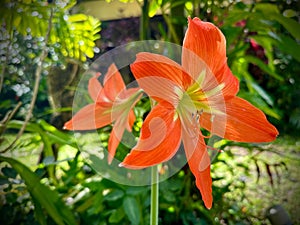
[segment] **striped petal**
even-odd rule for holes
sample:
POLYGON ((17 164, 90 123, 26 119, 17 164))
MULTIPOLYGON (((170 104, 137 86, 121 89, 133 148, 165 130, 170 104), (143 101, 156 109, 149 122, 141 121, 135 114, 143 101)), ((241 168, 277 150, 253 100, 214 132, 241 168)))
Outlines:
POLYGON ((110 111, 111 106, 105 107, 101 106, 97 104, 89 104, 77 112, 72 118, 72 119, 65 123, 64 128, 64 129, 73 130, 91 130, 100 128, 109 124, 112 122, 112 119, 110 111))
POLYGON ((202 67, 209 68, 216 78, 219 84, 224 83, 225 85, 224 90, 223 88, 224 95, 236 95, 239 89, 239 84, 237 78, 233 76, 230 70, 227 65, 226 50, 226 41, 224 36, 220 30, 216 26, 211 23, 201 21, 198 17, 193 19, 189 18, 188 21, 189 22, 187 31, 186 32, 183 44, 182 65, 184 69, 194 76, 197 76, 203 69, 202 67), (199 64, 200 61, 204 62, 208 66, 203 66, 203 62, 199 64))
POLYGON ((202 135, 199 129, 187 132, 187 130, 183 129, 183 135, 182 133, 184 147, 189 166, 191 171, 196 179, 196 186, 200 191, 204 204, 209 210, 212 206, 213 199, 212 194, 212 180, 210 174, 210 160, 204 140, 202 135), (191 135, 191 132, 195 134, 191 135))
POLYGON ((175 106, 178 101, 178 96, 175 90, 182 90, 182 75, 184 73, 180 65, 168 58, 164 56, 145 52, 137 54, 137 58, 135 62, 131 65, 131 69, 136 79, 140 86, 149 96, 157 101, 167 101, 175 106))
POLYGON ((119 165, 129 168, 136 169, 143 168, 155 165, 166 161, 172 158, 177 151, 179 147, 181 138, 181 133, 180 120, 175 119, 175 111, 172 105, 166 102, 161 102, 152 109, 145 120, 142 126, 141 131, 141 136, 137 144, 125 158, 123 162, 119 165))
POLYGON ((230 99, 225 102, 226 108, 226 112, 222 115, 217 115, 219 114, 212 115, 208 113, 203 113, 200 118, 200 122, 201 126, 215 134, 221 137, 223 137, 229 140, 241 142, 253 142, 257 143, 274 141, 278 134, 277 129, 273 125, 269 123, 266 117, 262 111, 255 107, 245 100, 238 97, 235 97, 230 99))

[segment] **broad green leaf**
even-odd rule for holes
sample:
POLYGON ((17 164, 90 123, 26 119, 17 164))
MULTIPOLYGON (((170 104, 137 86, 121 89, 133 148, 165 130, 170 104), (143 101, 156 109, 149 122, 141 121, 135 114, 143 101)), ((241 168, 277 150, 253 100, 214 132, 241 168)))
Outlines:
POLYGON ((276 36, 279 38, 275 39, 276 46, 281 50, 281 51, 291 55, 294 58, 299 62, 300 62, 300 47, 299 43, 298 43, 293 39, 289 37, 282 34, 276 36))
POLYGON ((28 190, 32 196, 47 212, 52 218, 56 224, 61 225, 67 224, 69 225, 73 225, 77 224, 76 220, 75 220, 74 216, 70 210, 64 203, 61 199, 56 191, 51 189, 45 185, 41 183, 37 175, 33 172, 27 167, 23 164, 14 159, 8 157, 0 156, 0 161, 4 161, 10 164, 20 175, 25 182, 27 186, 28 190))
POLYGON ((274 71, 266 64, 261 60, 258 58, 253 56, 247 55, 248 56, 244 56, 244 59, 248 62, 256 65, 265 72, 275 78, 281 81, 283 81, 283 78, 278 74, 274 71))
POLYGON ((265 51, 265 55, 267 56, 269 64, 268 65, 273 72, 275 69, 275 67, 273 63, 272 63, 274 60, 273 54, 274 56, 273 47, 274 41, 269 38, 266 38, 266 36, 256 35, 252 37, 257 43, 263 47, 265 51))
POLYGON ((239 79, 244 81, 246 84, 248 89, 251 93, 255 91, 254 90, 252 86, 253 78, 248 71, 248 63, 245 59, 244 57, 241 57, 234 61, 231 67, 233 74, 235 74, 239 79))
POLYGON ((273 100, 267 92, 257 84, 254 82, 252 82, 252 85, 253 87, 260 96, 271 106, 273 106, 273 102, 274 104, 273 100))
POLYGON ((245 20, 251 15, 251 13, 243 10, 237 9, 233 9, 235 10, 229 11, 229 13, 228 18, 227 16, 225 21, 224 19, 224 26, 231 26, 235 24, 240 21, 245 20))
POLYGON ((118 223, 123 219, 125 215, 124 211, 122 207, 118 208, 118 209, 113 211, 109 218, 109 223, 118 223))
POLYGON ((274 20, 275 20, 279 23, 288 31, 289 31, 292 36, 297 39, 300 39, 300 24, 295 20, 284 16, 279 12, 278 7, 274 4, 264 3, 260 3, 262 4, 256 4, 256 11, 257 11, 261 12, 264 16, 266 18, 271 21, 274 20))
POLYGON ((272 18, 276 20, 282 25, 284 26, 286 30, 288 30, 293 37, 299 40, 300 40, 300 24, 296 21, 290 18, 285 17, 280 14, 279 15, 275 14, 277 15, 273 15, 272 18))
POLYGON ((124 192, 121 190, 116 189, 107 194, 104 198, 104 200, 111 201, 115 201, 120 199, 124 196, 124 192))
POLYGON ((134 196, 139 195, 148 191, 149 189, 147 187, 141 186, 133 186, 131 187, 127 187, 126 190, 126 195, 130 195, 134 196))
POLYGON ((265 3, 259 3, 261 4, 256 4, 255 6, 255 10, 261 12, 267 16, 271 14, 278 14, 280 13, 277 6, 275 4, 265 3))
POLYGON ((33 203, 35 208, 33 209, 35 209, 34 212, 35 217, 41 225, 47 225, 47 222, 44 214, 43 209, 41 205, 35 198, 35 197, 32 196, 33 203))
POLYGON ((125 212, 125 213, 130 221, 132 223, 130 224, 136 225, 140 224, 141 216, 138 201, 137 203, 136 199, 133 197, 128 196, 124 198, 123 205, 125 212))

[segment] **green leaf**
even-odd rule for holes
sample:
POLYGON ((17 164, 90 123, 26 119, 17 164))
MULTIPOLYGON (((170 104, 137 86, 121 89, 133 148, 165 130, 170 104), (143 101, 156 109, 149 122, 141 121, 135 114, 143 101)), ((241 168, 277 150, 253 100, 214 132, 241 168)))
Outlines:
POLYGON ((278 74, 274 71, 266 64, 261 60, 259 58, 252 56, 249 55, 242 57, 248 62, 256 65, 265 72, 275 78, 279 80, 279 81, 283 81, 283 78, 278 74))
POLYGON ((125 212, 132 225, 138 225, 140 222, 141 216, 139 207, 138 203, 134 197, 132 197, 128 196, 124 198, 123 205, 125 212))
POLYGON ((274 4, 265 3, 261 3, 256 5, 256 11, 258 11, 263 14, 265 18, 271 21, 275 20, 276 21, 282 25, 287 31, 289 31, 292 36, 297 39, 300 39, 300 24, 295 20, 284 16, 279 12, 278 7, 274 4))
POLYGON ((43 212, 43 210, 40 203, 33 197, 32 198, 34 205, 35 210, 34 211, 35 218, 38 220, 41 225, 47 225, 47 222, 45 216, 43 212))
POLYGON ((272 18, 276 20, 282 25, 284 26, 287 31, 289 31, 292 36, 297 39, 300 40, 300 24, 296 21, 290 18, 285 17, 280 14, 277 14, 272 16, 272 18))
POLYGON ((57 192, 51 189, 45 185, 41 183, 37 175, 33 172, 27 167, 21 163, 14 159, 2 156, 0 156, 0 161, 4 161, 9 163, 20 175, 25 182, 27 186, 28 190, 33 198, 33 199, 37 201, 39 205, 36 207, 42 206, 52 218, 56 224, 61 225, 67 224, 69 225, 73 225, 77 224, 73 214, 60 198, 57 192))
POLYGON ((118 223, 123 219, 125 215, 124 211, 122 207, 118 208, 118 209, 113 211, 109 218, 109 223, 118 223))
MULTIPOLYGON (((273 33, 272 32, 272 36, 277 38, 275 40, 276 45, 281 51, 291 55, 294 58, 299 62, 300 62, 300 47, 299 43, 298 43, 293 39, 287 36, 282 34, 274 36, 276 35, 273 33)), ((270 34, 271 36, 271 33, 270 34)))
POLYGON ((150 4, 148 12, 148 14, 150 18, 156 15, 157 11, 160 9, 160 5, 158 1, 154 0, 155 1, 151 1, 150 4))
POLYGON ((107 194, 104 198, 105 200, 110 201, 115 201, 120 199, 124 196, 124 192, 121 190, 115 189, 117 190, 114 190, 107 194))
POLYGON ((271 106, 273 106, 273 102, 274 104, 273 100, 269 94, 262 88, 257 84, 253 82, 252 81, 252 86, 261 97, 271 106))
POLYGON ((77 22, 84 21, 88 19, 88 16, 84 14, 75 14, 73 15, 69 15, 67 18, 68 22, 77 22))

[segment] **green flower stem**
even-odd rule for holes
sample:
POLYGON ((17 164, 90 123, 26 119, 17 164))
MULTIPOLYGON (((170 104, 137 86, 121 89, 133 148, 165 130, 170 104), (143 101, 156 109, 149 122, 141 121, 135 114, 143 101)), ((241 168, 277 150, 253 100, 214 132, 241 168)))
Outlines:
POLYGON ((156 165, 152 167, 151 174, 151 199, 150 218, 150 225, 158 225, 158 217, 159 199, 159 182, 158 178, 159 178, 158 170, 158 166, 156 165))

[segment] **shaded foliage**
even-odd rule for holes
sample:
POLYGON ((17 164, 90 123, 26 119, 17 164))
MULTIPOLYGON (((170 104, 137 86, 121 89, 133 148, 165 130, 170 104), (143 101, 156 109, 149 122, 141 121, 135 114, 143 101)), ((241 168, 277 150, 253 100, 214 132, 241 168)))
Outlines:
MULTIPOLYGON (((27 104, 31 101, 33 74, 38 63, 37 58, 44 44, 44 38, 50 6, 55 8, 54 28, 48 46, 48 56, 44 63, 43 75, 39 89, 38 99, 31 122, 27 126, 24 134, 18 141, 16 146, 8 152, 0 156, 1 163, 0 184, 1 193, 0 212, 4 220, 2 224, 148 224, 149 219, 150 191, 149 187, 130 187, 118 184, 103 178, 93 170, 83 157, 72 134, 63 132, 48 123, 53 115, 53 106, 49 102, 50 95, 46 80, 49 68, 59 71, 54 77, 60 77, 72 63, 82 68, 84 60, 94 57, 94 51, 98 52, 95 41, 99 36, 99 21, 84 14, 72 15, 71 9, 75 2, 71 1, 67 4, 62 2, 48 3, 41 1, 21 1, 15 2, 1 1, 1 36, 1 76, 3 81, 0 99, 1 130, 1 149, 11 141, 15 133, 23 125, 21 120, 26 114, 27 104), (5 116, 21 100, 23 105, 13 120, 5 121, 5 116)), ((240 95, 262 109, 282 132, 298 137, 300 125, 300 84, 299 13, 296 9, 300 6, 298 1, 263 1, 247 4, 240 1, 178 1, 154 0, 149 2, 150 26, 154 28, 150 38, 171 41, 182 42, 180 33, 186 25, 186 15, 197 16, 204 20, 217 24, 225 34, 227 41, 228 62, 234 74, 240 79, 241 85, 240 95), (161 16, 154 16, 158 10, 162 12, 161 16)), ((269 224, 264 213, 271 203, 281 203, 288 209, 295 224, 299 223, 296 200, 300 197, 297 172, 299 166, 299 141, 295 138, 288 139, 284 136, 273 145, 239 144, 226 141, 216 141, 213 147, 226 151, 215 156, 212 166, 214 205, 211 211, 207 211, 202 204, 189 170, 184 167, 170 179, 160 184, 160 224, 269 224)), ((101 54, 113 47, 139 38, 139 17, 130 19, 103 23, 99 48, 101 54)), ((138 118, 134 128, 134 134, 138 137, 141 121, 149 106, 149 102, 141 102, 137 110, 138 118)), ((110 128, 98 130, 103 144, 102 148, 106 148, 110 128)), ((121 145, 116 157, 123 157, 129 150, 121 145)), ((55 110, 70 111, 70 108, 59 108, 59 102, 55 110)), ((72 89, 72 84, 67 83, 62 89, 72 89)))

